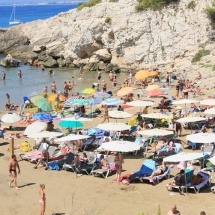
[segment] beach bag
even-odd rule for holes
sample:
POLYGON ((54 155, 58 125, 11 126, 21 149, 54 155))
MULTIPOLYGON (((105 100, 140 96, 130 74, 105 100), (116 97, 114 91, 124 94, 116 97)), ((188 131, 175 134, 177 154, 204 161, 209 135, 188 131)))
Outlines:
POLYGON ((48 164, 48 169, 52 170, 56 170, 59 171, 60 169, 60 167, 57 162, 52 162, 48 164))
POLYGON ((30 144, 26 141, 24 142, 22 142, 20 146, 20 151, 23 152, 28 152, 32 150, 32 148, 30 144))

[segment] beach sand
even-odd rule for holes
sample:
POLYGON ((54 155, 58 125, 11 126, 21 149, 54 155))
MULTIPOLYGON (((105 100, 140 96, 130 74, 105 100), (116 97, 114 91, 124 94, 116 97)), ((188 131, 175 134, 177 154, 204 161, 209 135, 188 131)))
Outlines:
MULTIPOLYGON (((34 169, 34 164, 25 161, 21 161, 19 157, 20 151, 15 152, 19 161, 21 173, 18 177, 18 184, 20 191, 13 188, 9 188, 8 183, 10 179, 8 172, 8 164, 10 155, 7 150, 9 145, 2 139, 0 139, 0 164, 1 168, 0 179, 0 189, 1 193, 0 204, 0 214, 11 215, 30 215, 39 214, 39 185, 44 183, 46 186, 45 190, 47 201, 47 205, 46 214, 55 214, 92 215, 116 215, 120 214, 129 215, 136 215, 141 214, 156 215, 160 205, 161 210, 161 214, 166 215, 172 204, 176 204, 182 215, 199 215, 201 210, 205 210, 207 215, 214 215, 215 207, 213 203, 214 194, 211 193, 209 188, 203 189, 199 194, 187 193, 183 196, 177 192, 173 192, 173 195, 167 190, 165 185, 173 180, 173 176, 179 171, 176 166, 172 169, 171 178, 162 182, 155 186, 149 184, 135 183, 128 185, 120 185, 111 182, 116 175, 112 175, 107 178, 94 177, 91 175, 84 175, 77 178, 74 173, 65 171, 54 171, 48 170, 46 171, 42 168, 34 169)), ((125 161, 123 165, 123 174, 130 173, 139 170, 143 161, 142 152, 136 156, 129 154, 124 155, 125 161)), ((86 128, 96 126, 102 121, 102 117, 98 117, 91 122, 84 123, 86 128)), ((131 113, 135 113, 140 109, 132 107, 125 110, 131 113)), ((213 90, 208 90, 203 98, 213 93, 213 90)), ((19 139, 15 141, 15 145, 24 141, 19 139)), ((27 139, 33 146, 35 140, 27 139)), ((190 134, 189 130, 181 132, 184 134, 190 134)), ((174 94, 175 89, 174 87, 170 94, 174 94)), ((118 120, 118 122, 124 122, 128 120, 118 120)), ((191 148, 184 151, 192 152, 191 148)), ((115 119, 110 119, 110 122, 115 122, 115 119)), ((186 138, 183 135, 182 139, 186 138)))

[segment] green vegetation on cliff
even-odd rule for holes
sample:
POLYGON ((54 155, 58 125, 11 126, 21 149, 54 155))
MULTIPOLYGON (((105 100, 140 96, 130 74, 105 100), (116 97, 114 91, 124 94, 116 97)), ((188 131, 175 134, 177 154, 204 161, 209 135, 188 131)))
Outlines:
POLYGON ((214 28, 215 26, 215 0, 214 2, 213 0, 212 5, 213 6, 205 8, 205 10, 204 10, 206 14, 207 14, 211 21, 211 24, 214 28))
POLYGON ((192 63, 194 63, 198 61, 200 61, 200 60, 202 57, 210 54, 210 51, 208 50, 202 49, 198 51, 195 55, 192 60, 192 63))
POLYGON ((88 0, 90 1, 86 2, 79 4, 78 9, 79 10, 81 10, 86 7, 92 7, 96 5, 97 4, 102 2, 102 0, 88 0))
POLYGON ((138 2, 138 3, 135 8, 137 11, 141 11, 149 9, 155 10, 159 10, 166 6, 170 5, 169 4, 178 2, 180 0, 137 0, 138 2))

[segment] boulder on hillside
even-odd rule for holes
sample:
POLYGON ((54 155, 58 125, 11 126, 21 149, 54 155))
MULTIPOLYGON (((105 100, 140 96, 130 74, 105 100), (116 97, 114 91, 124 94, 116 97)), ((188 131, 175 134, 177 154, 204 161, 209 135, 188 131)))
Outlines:
POLYGON ((49 68, 54 68, 58 67, 58 64, 56 60, 55 60, 51 57, 49 57, 48 60, 42 63, 44 67, 49 68))
POLYGON ((40 45, 42 46, 34 46, 33 51, 33 52, 38 53, 39 53, 46 50, 46 46, 40 45))
POLYGON ((112 57, 111 56, 111 55, 108 51, 107 49, 101 49, 95 52, 94 51, 94 55, 100 60, 105 61, 110 61, 112 57))
POLYGON ((15 67, 20 66, 18 65, 22 62, 20 60, 13 58, 9 53, 6 57, 1 60, 1 65, 4 67, 15 67))

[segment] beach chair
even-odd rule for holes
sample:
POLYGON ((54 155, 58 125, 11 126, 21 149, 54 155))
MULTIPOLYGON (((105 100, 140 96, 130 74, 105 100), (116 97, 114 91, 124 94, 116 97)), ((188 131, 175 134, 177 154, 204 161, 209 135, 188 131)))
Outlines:
POLYGON ((35 160, 36 157, 37 159, 39 155, 41 155, 43 150, 46 149, 46 151, 49 147, 50 146, 46 143, 41 143, 39 149, 29 153, 21 154, 19 155, 22 160, 26 160, 28 161, 35 160))
POLYGON ((102 176, 103 178, 107 178, 110 174, 111 173, 115 170, 114 157, 115 156, 108 156, 106 157, 107 163, 107 169, 93 169, 91 172, 92 175, 94 175, 94 177, 97 176, 102 176))
POLYGON ((148 181, 148 182, 153 184, 154 185, 159 184, 157 183, 161 183, 159 182, 165 179, 168 179, 170 177, 171 167, 169 167, 171 166, 167 167, 163 174, 157 175, 152 178, 146 177, 141 177, 140 180, 141 182, 148 181))
POLYGON ((199 171, 197 174, 197 176, 201 176, 203 180, 200 184, 196 185, 191 185, 191 183, 190 182, 185 185, 181 187, 183 194, 186 191, 192 190, 196 193, 199 193, 200 189, 206 186, 210 186, 211 184, 212 177, 210 173, 211 172, 205 172, 199 171))
POLYGON ((151 175, 152 173, 155 169, 155 161, 149 159, 145 159, 147 160, 144 160, 140 169, 129 176, 129 181, 131 182, 137 180, 141 181, 141 178, 151 175))
POLYGON ((182 186, 186 185, 184 184, 189 184, 191 181, 192 176, 194 172, 194 169, 187 169, 185 170, 184 179, 185 180, 181 185, 177 185, 175 182, 175 180, 173 180, 173 182, 168 183, 166 186, 166 187, 168 191, 172 191, 176 190, 180 192, 178 193, 183 193, 182 186))
POLYGON ((85 140, 87 141, 83 142, 82 147, 83 150, 86 150, 90 145, 94 145, 92 144, 96 142, 96 138, 95 135, 93 135, 87 139, 85 140))
MULTIPOLYGON (((135 142, 134 143, 140 146, 140 150, 142 147, 142 149, 146 146, 147 142, 146 143, 147 140, 143 137, 136 137, 135 142)), ((138 151, 134 151, 133 154, 136 155, 138 151)))

